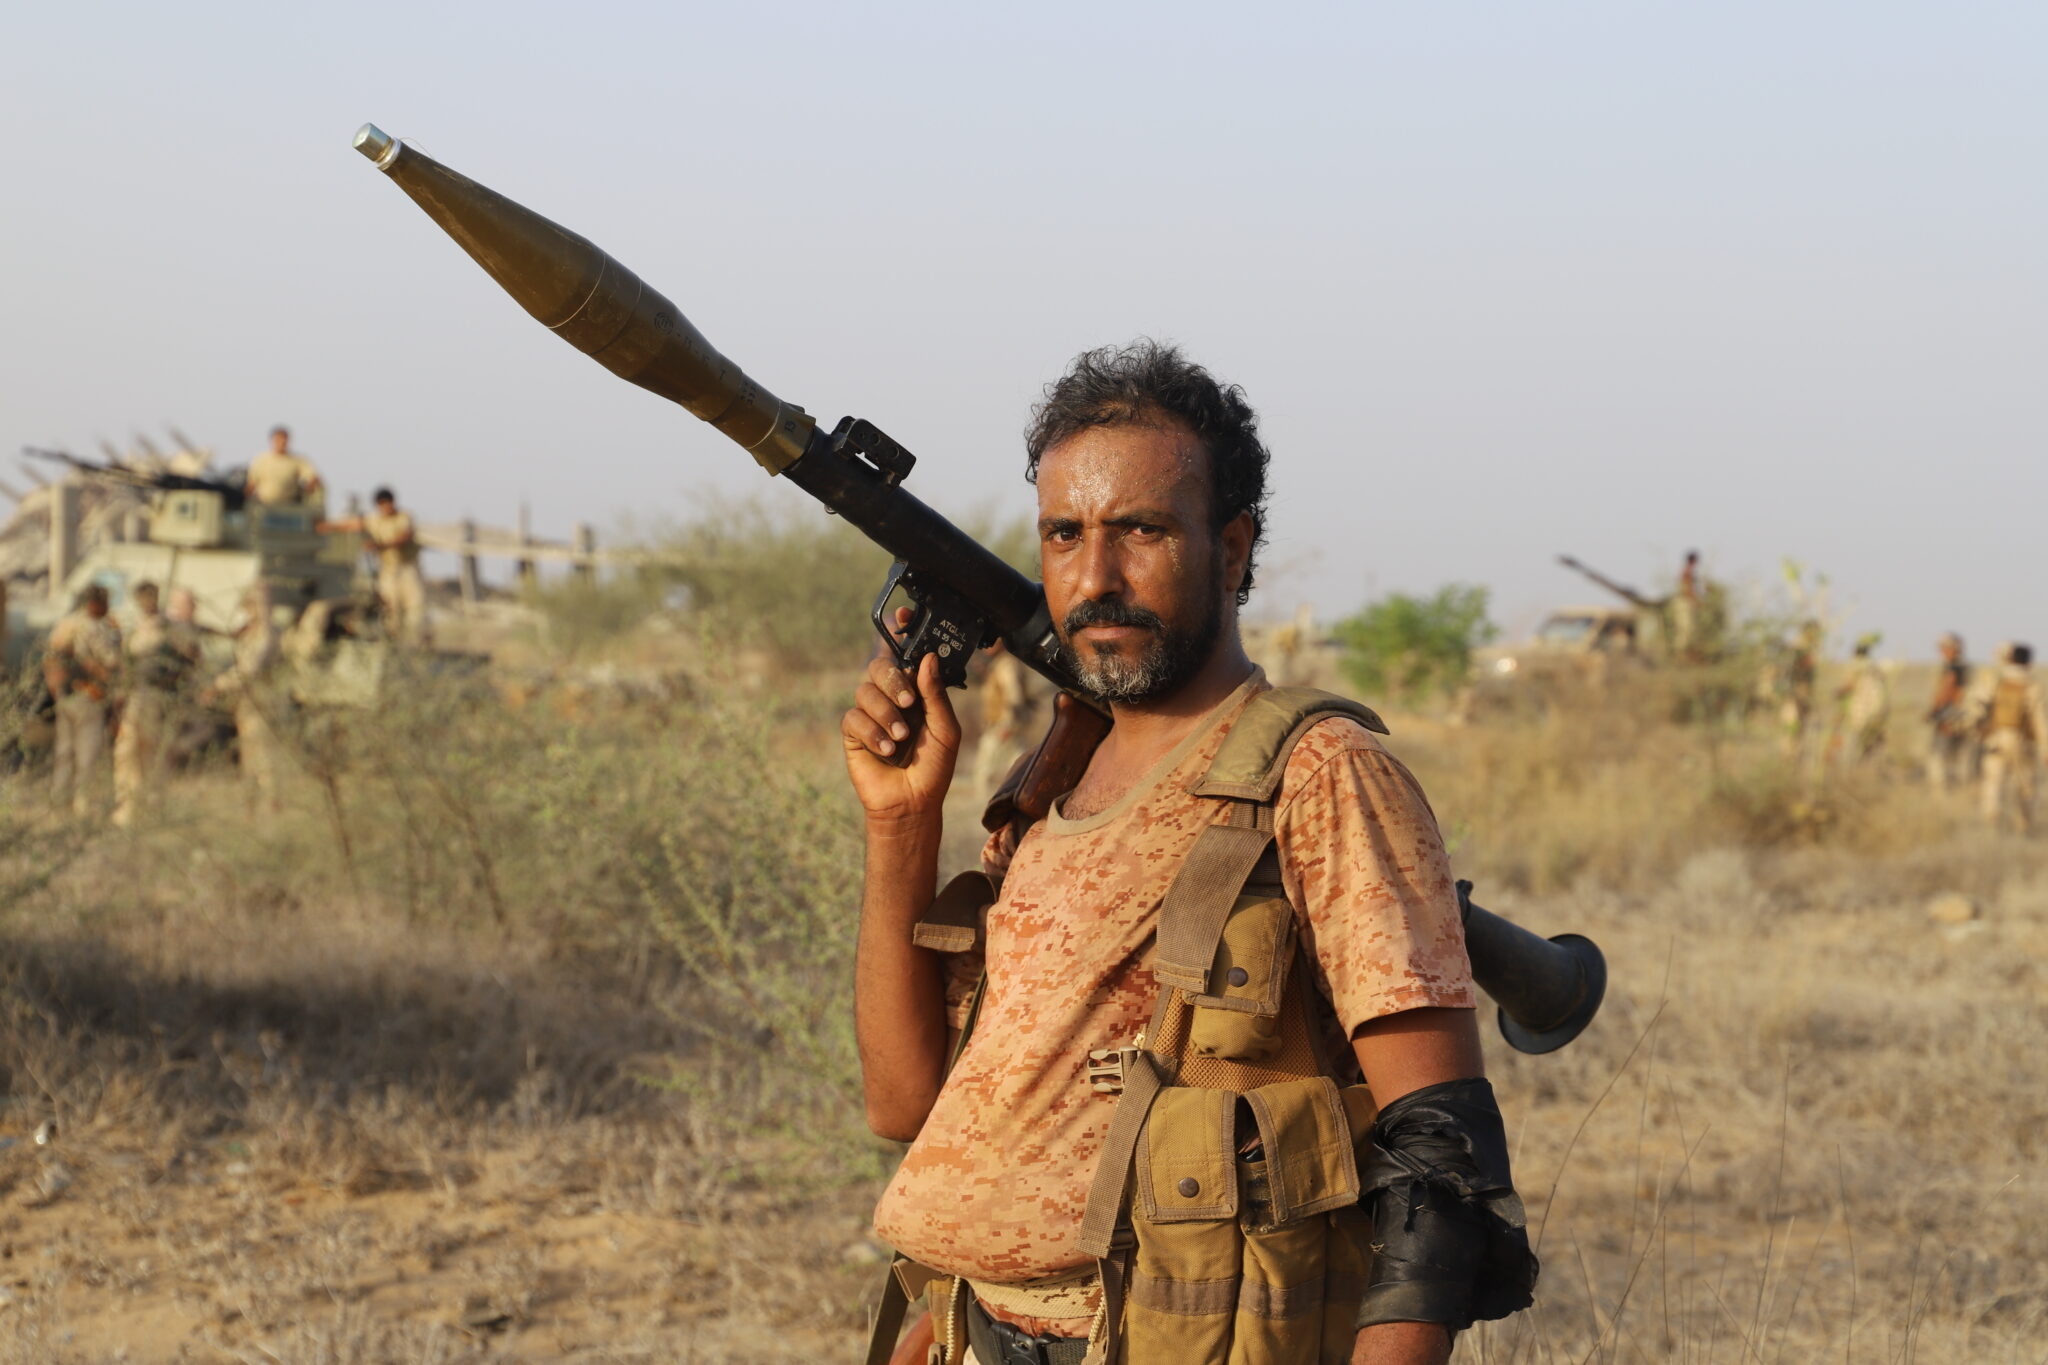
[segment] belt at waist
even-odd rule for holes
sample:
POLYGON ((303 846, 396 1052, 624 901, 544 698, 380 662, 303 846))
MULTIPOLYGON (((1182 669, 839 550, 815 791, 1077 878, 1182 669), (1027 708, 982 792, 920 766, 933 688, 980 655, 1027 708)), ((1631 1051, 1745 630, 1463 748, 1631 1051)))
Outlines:
POLYGON ((1084 1338, 1031 1335, 1016 1327, 993 1319, 977 1298, 969 1296, 965 1312, 968 1341, 977 1365, 1081 1365, 1088 1351, 1088 1341, 1084 1338))

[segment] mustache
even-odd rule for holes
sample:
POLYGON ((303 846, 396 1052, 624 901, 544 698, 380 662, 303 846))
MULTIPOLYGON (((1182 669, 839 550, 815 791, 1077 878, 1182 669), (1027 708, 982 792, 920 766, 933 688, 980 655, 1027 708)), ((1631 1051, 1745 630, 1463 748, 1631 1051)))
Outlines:
POLYGON ((1164 623, 1156 613, 1146 608, 1114 599, 1079 602, 1064 618, 1063 627, 1068 635, 1091 626, 1137 627, 1163 631, 1164 623))

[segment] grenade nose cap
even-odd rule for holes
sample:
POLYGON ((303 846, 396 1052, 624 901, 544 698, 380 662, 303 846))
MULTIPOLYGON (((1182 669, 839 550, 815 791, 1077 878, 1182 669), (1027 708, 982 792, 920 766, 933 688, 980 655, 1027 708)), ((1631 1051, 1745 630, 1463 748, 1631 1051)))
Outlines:
POLYGON ((380 169, 387 169, 401 145, 398 141, 372 123, 364 123, 355 135, 352 146, 378 165, 380 169))

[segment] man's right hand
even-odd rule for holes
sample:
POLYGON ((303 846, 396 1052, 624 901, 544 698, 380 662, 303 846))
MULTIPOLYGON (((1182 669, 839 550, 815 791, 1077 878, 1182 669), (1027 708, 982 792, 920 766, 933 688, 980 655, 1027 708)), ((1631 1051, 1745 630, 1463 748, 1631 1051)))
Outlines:
MULTIPOLYGON (((961 737, 959 722, 939 674, 937 656, 926 656, 914 677, 899 667, 886 647, 878 646, 856 691, 854 704, 842 717, 842 737, 850 779, 871 824, 898 824, 939 818, 954 773, 961 737), (922 724, 913 736, 905 712, 921 700, 922 724), (907 743, 910 759, 898 767, 896 758, 907 743)), ((897 619, 900 628, 909 613, 902 610, 897 619)))

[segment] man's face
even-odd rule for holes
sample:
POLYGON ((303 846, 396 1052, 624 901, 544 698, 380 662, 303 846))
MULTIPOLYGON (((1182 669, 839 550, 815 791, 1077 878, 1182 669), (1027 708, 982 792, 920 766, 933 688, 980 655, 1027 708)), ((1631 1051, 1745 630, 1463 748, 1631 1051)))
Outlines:
POLYGON ((108 602, 105 597, 95 596, 86 598, 85 611, 90 618, 97 620, 106 617, 108 610, 108 602))
POLYGON ((270 438, 270 449, 276 453, 286 453, 289 443, 289 431, 280 428, 272 432, 270 438))
POLYGON ((395 513, 396 509, 395 498, 376 498, 375 505, 379 514, 387 517, 395 513))
POLYGON ((154 591, 145 591, 137 592, 136 598, 137 606, 142 615, 153 616, 157 614, 159 607, 159 595, 154 591))
POLYGON ((172 620, 183 622, 191 622, 196 614, 196 600, 189 591, 179 590, 173 593, 170 600, 169 615, 172 620))
POLYGON ((1052 618, 1083 685, 1105 700, 1131 705, 1159 701, 1179 689, 1209 660, 1218 640, 1249 549, 1249 517, 1240 517, 1219 533, 1211 527, 1208 458, 1191 431, 1176 421, 1162 419, 1157 424, 1091 428, 1046 451, 1037 478, 1042 573, 1052 618))

